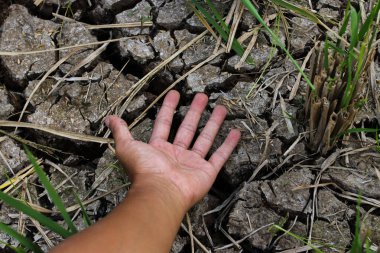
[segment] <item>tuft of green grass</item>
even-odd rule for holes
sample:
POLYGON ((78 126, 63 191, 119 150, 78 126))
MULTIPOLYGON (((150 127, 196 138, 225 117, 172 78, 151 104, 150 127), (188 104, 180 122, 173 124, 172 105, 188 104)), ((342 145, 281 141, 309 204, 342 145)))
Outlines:
MULTIPOLYGON (((51 200, 61 215, 67 225, 68 229, 65 228, 50 218, 37 211, 24 202, 0 190, 0 201, 2 201, 6 204, 14 208, 28 217, 37 221, 42 225, 64 238, 66 238, 76 233, 77 229, 71 219, 62 201, 54 187, 49 180, 46 174, 38 164, 35 158, 27 147, 24 146, 29 159, 35 170, 42 185, 46 190, 51 200)), ((10 246, 9 247, 20 253, 30 251, 40 253, 43 251, 26 236, 20 234, 9 226, 3 223, 0 223, 0 230, 9 235, 21 243, 22 248, 17 248, 10 246)), ((81 208, 84 221, 87 226, 91 226, 91 221, 81 201, 78 196, 74 194, 81 208)))
MULTIPOLYGON (((344 95, 341 99, 341 107, 348 108, 355 97, 359 80, 365 70, 364 68, 370 55, 370 50, 377 35, 379 28, 375 23, 380 9, 380 1, 377 1, 363 24, 361 22, 361 15, 351 4, 350 0, 347 3, 346 9, 342 24, 337 35, 334 37, 337 37, 336 43, 330 41, 332 39, 326 39, 325 48, 325 52, 328 56, 328 49, 331 49, 335 52, 332 54, 338 53, 344 56, 344 61, 341 67, 342 73, 346 74, 345 77, 346 85, 344 91, 344 95), (345 32, 349 32, 349 44, 347 49, 342 43, 345 32), (347 31, 347 27, 350 22, 350 30, 347 31)), ((316 14, 302 7, 297 6, 284 0, 270 0, 275 4, 281 7, 306 18, 315 23, 322 26, 329 31, 334 33, 319 18, 316 14)), ((328 60, 325 56, 324 62, 325 66, 328 66, 328 60)), ((241 0, 244 2, 250 0, 241 0)))
MULTIPOLYGON (((343 19, 338 32, 333 38, 327 37, 323 46, 318 48, 312 56, 311 67, 311 78, 316 87, 316 92, 307 95, 306 117, 309 118, 309 133, 310 148, 315 152, 319 151, 325 154, 334 148, 340 137, 358 130, 347 131, 352 125, 358 112, 366 101, 363 97, 363 92, 368 85, 369 67, 376 51, 375 47, 373 43, 379 32, 379 28, 375 20, 379 14, 380 8, 380 0, 376 0, 369 14, 364 21, 360 11, 356 10, 348 0, 343 19)), ((284 8, 289 8, 290 11, 309 19, 317 24, 323 24, 317 16, 282 0, 271 0, 275 3, 284 8)), ((368 129, 363 129, 359 131, 365 131, 368 129)))
MULTIPOLYGON (((333 34, 333 38, 327 37, 323 46, 318 48, 312 57, 314 66, 309 66, 313 73, 308 76, 298 64, 284 44, 273 30, 267 24, 250 0, 241 0, 242 3, 268 33, 274 46, 281 48, 302 76, 310 88, 305 99, 307 103, 306 117, 310 117, 309 131, 310 135, 310 148, 316 152, 321 151, 324 155, 333 148, 337 142, 336 136, 350 128, 357 112, 363 105, 363 99, 359 96, 366 84, 368 66, 374 51, 373 43, 378 33, 379 27, 375 24, 380 8, 380 0, 376 1, 367 18, 362 22, 361 13, 352 6, 350 1, 347 2, 345 13, 338 32, 334 32, 330 27, 323 23, 318 15, 307 9, 283 0, 270 0, 274 5, 308 19, 322 27, 333 34)), ((210 12, 200 4, 199 0, 192 0, 194 10, 198 16, 202 15, 203 22, 208 30, 215 29, 225 42, 229 40, 230 29, 210 0, 204 0, 210 12)), ((237 41, 232 48, 240 56, 244 53, 244 49, 237 41)))

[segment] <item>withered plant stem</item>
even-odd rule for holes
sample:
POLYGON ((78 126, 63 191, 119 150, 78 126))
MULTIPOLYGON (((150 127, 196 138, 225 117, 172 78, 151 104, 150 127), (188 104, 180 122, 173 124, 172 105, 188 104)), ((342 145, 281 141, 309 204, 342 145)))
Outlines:
POLYGON ((310 117, 309 126, 311 133, 311 135, 314 135, 316 133, 312 133, 316 130, 316 128, 318 121, 321 105, 321 101, 318 97, 317 100, 313 102, 312 101, 311 108, 310 112, 311 110, 310 117))
POLYGON ((324 133, 328 116, 328 112, 330 107, 330 102, 324 97, 323 99, 322 97, 321 112, 318 125, 317 130, 315 134, 314 139, 312 145, 313 149, 317 149, 318 148, 324 133))
POLYGON ((322 153, 323 155, 327 153, 331 148, 332 143, 331 139, 331 135, 335 127, 337 119, 337 116, 335 112, 333 112, 330 117, 328 122, 326 128, 324 135, 322 139, 321 148, 322 146, 322 153))

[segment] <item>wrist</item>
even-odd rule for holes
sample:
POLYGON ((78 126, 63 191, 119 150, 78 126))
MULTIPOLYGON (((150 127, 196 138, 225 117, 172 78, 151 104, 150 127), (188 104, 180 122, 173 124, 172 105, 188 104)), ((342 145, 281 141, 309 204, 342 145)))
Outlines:
POLYGON ((190 207, 189 207, 177 186, 165 179, 159 176, 143 175, 135 177, 130 189, 127 195, 137 195, 148 198, 153 198, 161 202, 167 208, 171 215, 178 216, 182 218, 186 213, 190 207))

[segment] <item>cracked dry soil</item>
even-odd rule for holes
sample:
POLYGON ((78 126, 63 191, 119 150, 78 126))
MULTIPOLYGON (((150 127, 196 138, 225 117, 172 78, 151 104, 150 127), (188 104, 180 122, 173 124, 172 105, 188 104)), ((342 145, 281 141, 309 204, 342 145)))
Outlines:
MULTIPOLYGON (((287 99, 297 77, 296 69, 279 49, 273 46, 270 36, 264 31, 260 31, 251 55, 254 65, 243 64, 236 68, 241 58, 231 53, 222 53, 210 61, 203 62, 214 52, 216 41, 209 33, 175 58, 139 89, 126 108, 123 117, 130 124, 171 84, 198 64, 204 62, 202 66, 182 79, 175 87, 182 95, 181 104, 175 116, 175 127, 181 121, 195 92, 204 92, 210 96, 210 103, 199 124, 199 131, 203 128, 215 104, 224 104, 230 111, 212 149, 218 147, 232 126, 242 130, 242 140, 223 169, 209 194, 190 211, 193 233, 204 246, 216 252, 275 252, 304 247, 303 243, 293 237, 271 228, 270 224, 277 224, 297 235, 311 240, 325 252, 346 252, 352 242, 355 220, 356 194, 360 192, 368 202, 361 207, 362 234, 370 233, 372 245, 380 246, 380 212, 372 206, 380 201, 380 182, 376 174, 380 157, 373 149, 363 147, 357 138, 324 157, 310 152, 304 136, 306 125, 303 115, 303 99, 306 85, 302 80, 297 97, 291 101, 287 99), (325 161, 339 153, 319 180, 322 187, 312 187, 325 161), (338 152, 347 147, 353 150, 350 154, 338 152), (280 104, 282 98, 285 102, 285 110, 280 104)), ((123 100, 125 94, 148 73, 205 30, 185 0, 134 0, 130 1, 110 0, 91 1, 91 6, 84 0, 47 0, 38 7, 26 0, 0 1, 0 50, 9 52, 49 50, 43 53, 12 56, 0 56, 0 119, 17 121, 26 102, 30 98, 22 121, 56 129, 84 134, 103 136, 102 120, 116 101, 123 100), (111 43, 96 57, 79 68, 74 68, 95 52, 102 45, 54 51, 59 48, 123 37, 130 38, 111 43), (110 29, 90 29, 89 25, 141 22, 142 19, 153 21, 153 26, 110 29), (71 54, 76 49, 72 57, 51 71, 57 61, 71 54), (72 18, 66 21, 54 16, 53 12, 72 18), (44 82, 39 82, 47 71, 51 72, 44 82)), ((92 220, 97 221, 111 211, 126 195, 128 179, 110 150, 105 147, 56 136, 32 129, 19 129, 14 137, 12 129, 1 128, 0 137, 0 160, 1 184, 27 166, 28 161, 22 147, 24 140, 31 141, 36 155, 44 160, 42 164, 67 207, 75 205, 72 195, 74 189, 82 200, 97 199, 84 207, 92 220), (69 180, 61 171, 70 176, 69 180)), ((324 38, 326 32, 308 20, 286 13, 287 27, 272 21, 271 25, 301 63, 315 41, 324 38)), ((316 13, 340 21, 344 4, 342 0, 313 1, 316 13)), ((159 103, 153 106, 131 131, 134 136, 145 142, 149 138, 159 103)), ((54 209, 35 176, 29 176, 26 185, 32 202, 47 209, 54 209)), ((21 214, 2 203, 0 211, 0 221, 17 230, 21 214)), ((22 232, 47 251, 49 246, 30 220, 25 218, 22 232)), ((181 228, 173 245, 172 253, 191 252, 189 235, 181 228)), ((376 125, 376 108, 370 104, 380 97, 376 95, 369 99, 368 109, 356 121, 364 124, 376 125)), ((257 26, 257 21, 245 10, 238 31, 238 36, 257 26)), ((220 12, 226 15, 233 1, 214 0, 214 4, 220 12)), ((267 15, 276 14, 276 9, 259 1, 261 12, 267 15)), ((19 243, 2 232, 0 240, 16 247, 19 243)), ((54 245, 63 239, 48 230, 47 235, 54 245)), ((78 215, 74 222, 80 229, 84 228, 82 217, 78 215)), ((375 58, 375 68, 379 70, 380 49, 375 58)), ((308 1, 304 0, 296 3, 308 7, 308 1)), ((1 245, 3 252, 12 252, 9 248, 1 245)), ((19 188, 13 195, 18 197, 23 188, 19 188)), ((196 252, 204 252, 196 244, 196 252)))

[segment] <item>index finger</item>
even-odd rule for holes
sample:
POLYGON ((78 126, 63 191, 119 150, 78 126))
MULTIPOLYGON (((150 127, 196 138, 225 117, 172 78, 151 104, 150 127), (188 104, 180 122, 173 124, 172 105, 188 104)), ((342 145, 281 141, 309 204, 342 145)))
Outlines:
POLYGON ((105 119, 105 123, 110 130, 111 130, 113 137, 114 138, 116 147, 118 147, 123 144, 133 140, 133 138, 129 130, 126 122, 122 119, 116 116, 112 115, 110 116, 109 116, 105 119))

